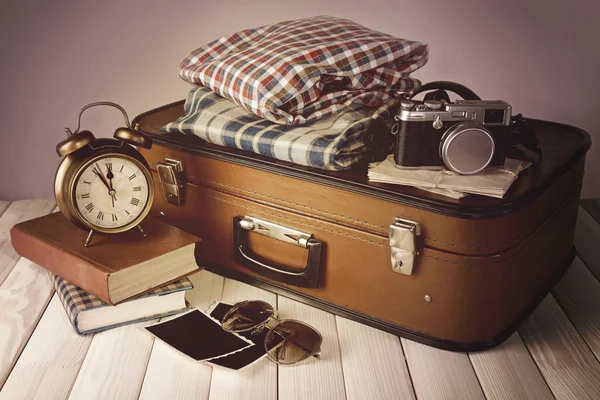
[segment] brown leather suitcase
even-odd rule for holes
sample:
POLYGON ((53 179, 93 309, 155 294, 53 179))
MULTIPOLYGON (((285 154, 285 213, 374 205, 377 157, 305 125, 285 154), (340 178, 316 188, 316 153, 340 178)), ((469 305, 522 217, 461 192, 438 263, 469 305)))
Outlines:
POLYGON ((212 145, 192 136, 162 133, 159 128, 183 115, 182 101, 141 114, 132 122, 136 128, 151 135, 155 142, 151 150, 141 150, 155 173, 156 194, 152 212, 178 227, 200 236, 202 241, 195 254, 200 265, 218 274, 252 284, 372 326, 439 348, 468 351, 490 348, 503 342, 534 309, 567 269, 574 257, 573 237, 584 168, 585 155, 591 144, 588 133, 573 127, 544 121, 529 120, 538 135, 543 154, 540 161, 524 171, 503 199, 470 196, 456 200, 404 186, 368 183, 365 166, 342 172, 329 172, 292 164, 238 150, 212 145))

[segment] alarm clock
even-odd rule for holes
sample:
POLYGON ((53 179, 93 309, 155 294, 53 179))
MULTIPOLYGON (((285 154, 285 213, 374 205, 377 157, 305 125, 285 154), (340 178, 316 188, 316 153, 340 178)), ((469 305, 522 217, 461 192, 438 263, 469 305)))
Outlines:
POLYGON ((90 232, 84 245, 88 247, 95 232, 113 234, 123 232, 136 227, 143 236, 146 235, 139 224, 149 212, 154 198, 154 187, 150 168, 147 162, 134 146, 151 149, 152 139, 144 133, 132 129, 126 111, 117 104, 109 102, 95 102, 85 106, 78 112, 76 131, 65 128, 67 139, 57 144, 56 149, 59 156, 63 158, 58 167, 55 177, 55 197, 60 211, 75 225, 90 232), (95 106, 111 106, 119 109, 124 116, 126 127, 117 128, 112 138, 97 138, 88 130, 79 131, 81 116, 85 110, 95 106))

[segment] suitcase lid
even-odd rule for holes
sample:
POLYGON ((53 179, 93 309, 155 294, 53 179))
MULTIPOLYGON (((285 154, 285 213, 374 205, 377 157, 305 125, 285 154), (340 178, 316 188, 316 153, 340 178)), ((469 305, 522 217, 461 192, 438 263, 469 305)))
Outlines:
POLYGON ((216 145, 205 141, 195 136, 161 132, 161 128, 184 114, 184 99, 143 113, 134 118, 132 126, 150 135, 156 144, 246 166, 358 193, 405 205, 443 214, 469 219, 491 218, 510 212, 527 204, 541 194, 568 169, 584 158, 591 145, 590 135, 581 129, 564 124, 527 118, 528 123, 535 130, 543 156, 539 161, 521 173, 502 199, 474 195, 470 195, 461 199, 453 199, 408 186, 368 182, 367 165, 363 164, 348 170, 336 172, 307 167, 233 148, 216 145))

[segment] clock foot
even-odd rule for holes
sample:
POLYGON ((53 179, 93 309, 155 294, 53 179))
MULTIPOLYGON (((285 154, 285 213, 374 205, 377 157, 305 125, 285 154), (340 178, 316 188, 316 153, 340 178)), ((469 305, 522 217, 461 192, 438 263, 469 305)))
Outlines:
POLYGON ((146 237, 147 235, 144 231, 140 225, 138 225, 136 226, 139 231, 142 235, 142 236, 146 237))
POLYGON ((90 230, 89 234, 85 242, 84 246, 87 247, 89 246, 89 242, 90 243, 92 238, 95 231, 94 230, 90 230))

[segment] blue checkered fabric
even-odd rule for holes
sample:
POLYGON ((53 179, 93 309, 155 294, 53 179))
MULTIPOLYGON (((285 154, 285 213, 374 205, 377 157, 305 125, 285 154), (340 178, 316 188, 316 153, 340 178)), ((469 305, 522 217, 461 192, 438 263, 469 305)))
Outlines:
MULTIPOLYGON (((206 87, 200 86, 192 89, 186 99, 184 115, 162 128, 164 132, 196 135, 211 143, 240 149, 302 165, 330 170, 344 170, 364 160, 368 150, 370 129, 375 121, 386 121, 391 118, 396 100, 389 101, 378 108, 356 105, 352 106, 344 111, 302 126, 283 125, 264 119, 226 99, 206 87)), ((386 132, 374 132, 382 135, 386 132)))
MULTIPOLYGON (((91 331, 82 332, 79 328, 78 323, 78 317, 81 312, 97 308, 106 307, 113 307, 77 286, 55 274, 49 273, 51 280, 54 285, 56 292, 75 331, 78 335, 83 335, 124 325, 156 318, 167 316, 185 310, 175 310, 166 314, 154 315, 149 315, 143 318, 124 322, 114 325, 105 326, 91 331)), ((185 277, 139 296, 129 301, 134 301, 144 297, 159 296, 182 290, 189 290, 193 288, 193 285, 189 279, 185 277)))

